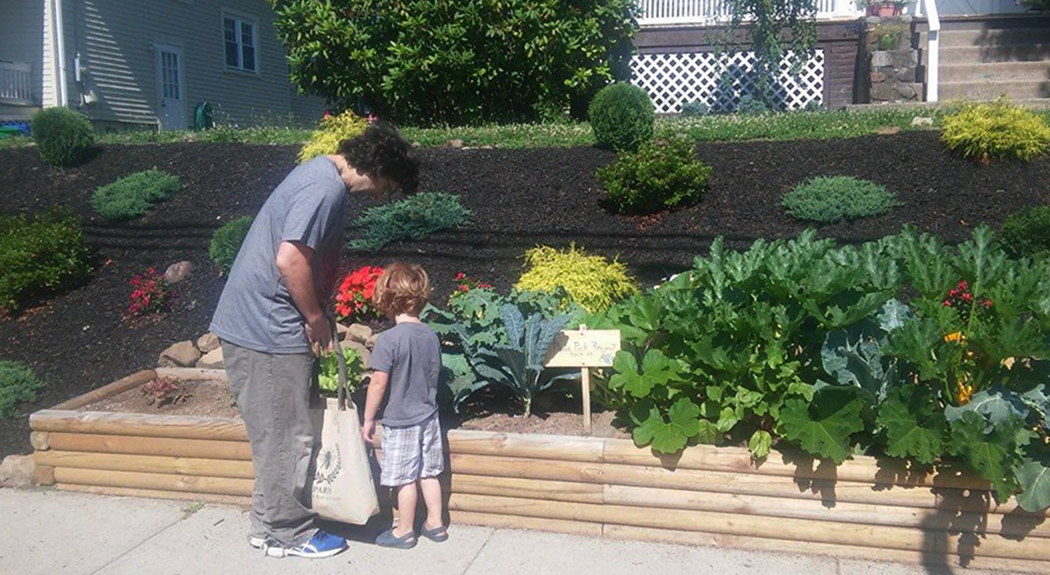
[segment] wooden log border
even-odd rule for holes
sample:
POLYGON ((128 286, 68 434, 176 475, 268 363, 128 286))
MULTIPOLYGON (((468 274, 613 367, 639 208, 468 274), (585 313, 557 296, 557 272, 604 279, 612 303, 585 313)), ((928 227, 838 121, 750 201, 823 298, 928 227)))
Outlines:
MULTIPOLYGON (((447 437, 451 473, 449 513, 456 522, 642 540, 944 565, 956 565, 1050 575, 1050 521, 1047 513, 1025 513, 1012 501, 998 506, 986 482, 948 470, 911 469, 905 463, 860 456, 837 467, 802 455, 776 452, 757 466, 745 448, 694 446, 675 456, 661 456, 637 447, 629 440, 451 430, 447 437)), ((242 422, 237 418, 223 418, 89 412, 75 409, 146 383, 161 371, 146 370, 30 416, 39 480, 66 491, 242 504, 250 502, 253 474, 250 448, 242 422)), ((164 377, 221 379, 221 373, 165 368, 164 377)))

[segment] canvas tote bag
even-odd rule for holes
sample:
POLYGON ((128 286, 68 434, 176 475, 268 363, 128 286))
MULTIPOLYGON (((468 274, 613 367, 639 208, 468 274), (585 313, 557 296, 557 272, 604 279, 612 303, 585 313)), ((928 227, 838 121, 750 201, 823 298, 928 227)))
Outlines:
POLYGON ((324 519, 361 526, 380 511, 368 453, 361 432, 360 422, 355 404, 349 400, 346 384, 346 363, 333 321, 333 344, 338 364, 338 398, 324 398, 324 409, 311 409, 315 438, 314 457, 310 469, 311 483, 310 487, 311 505, 314 511, 324 519))

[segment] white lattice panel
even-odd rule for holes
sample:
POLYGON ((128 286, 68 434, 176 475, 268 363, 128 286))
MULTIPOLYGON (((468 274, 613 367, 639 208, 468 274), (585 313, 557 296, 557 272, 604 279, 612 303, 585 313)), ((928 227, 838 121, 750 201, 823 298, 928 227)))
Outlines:
MULTIPOLYGON (((697 101, 705 102, 712 112, 727 112, 735 110, 742 95, 755 93, 754 52, 717 53, 713 52, 672 52, 668 53, 635 54, 632 59, 633 83, 644 89, 651 97, 658 113, 679 113, 683 103, 697 101)), ((824 78, 824 50, 816 50, 812 57, 795 71, 786 59, 782 63, 778 74, 773 83, 774 98, 777 108, 783 110, 802 109, 811 104, 822 105, 824 78)))

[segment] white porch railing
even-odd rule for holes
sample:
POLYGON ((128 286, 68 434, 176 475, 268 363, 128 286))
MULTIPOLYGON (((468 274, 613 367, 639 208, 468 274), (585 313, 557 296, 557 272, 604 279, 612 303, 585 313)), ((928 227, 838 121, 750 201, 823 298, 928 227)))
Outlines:
MULTIPOLYGON (((729 22, 731 15, 731 10, 724 0, 639 0, 642 13, 638 21, 641 26, 686 25, 711 25, 729 22)), ((817 0, 817 19, 824 20, 861 17, 865 12, 856 7, 854 0, 817 0)))
POLYGON ((0 103, 20 105, 33 105, 32 88, 32 66, 27 63, 0 62, 0 103))

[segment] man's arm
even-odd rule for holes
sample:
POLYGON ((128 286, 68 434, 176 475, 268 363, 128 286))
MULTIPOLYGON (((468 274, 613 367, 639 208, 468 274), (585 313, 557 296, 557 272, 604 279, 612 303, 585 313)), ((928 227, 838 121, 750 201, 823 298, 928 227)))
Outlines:
POLYGON ((280 244, 275 263, 298 310, 304 315, 306 333, 315 354, 331 352, 331 334, 330 327, 318 300, 311 263, 315 251, 302 242, 293 242, 285 241, 280 244))

